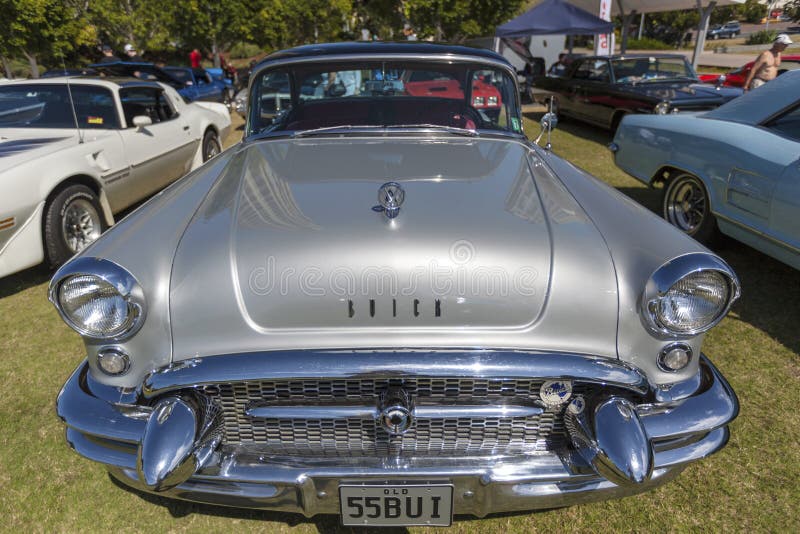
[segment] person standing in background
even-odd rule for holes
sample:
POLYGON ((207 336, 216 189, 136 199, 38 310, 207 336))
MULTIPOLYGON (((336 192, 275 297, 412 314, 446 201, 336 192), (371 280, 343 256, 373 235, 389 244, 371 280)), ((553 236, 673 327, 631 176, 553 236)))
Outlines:
POLYGON ((773 42, 772 48, 761 53, 751 68, 744 85, 744 91, 755 89, 776 78, 778 74, 778 68, 781 63, 781 53, 793 42, 787 34, 783 33, 777 36, 773 42))
POLYGON ((192 68, 200 68, 202 57, 201 52, 196 48, 189 53, 190 64, 192 68))
POLYGON ((119 58, 114 55, 113 50, 109 45, 105 44, 101 48, 103 56, 99 61, 99 63, 109 63, 120 62, 119 58))
POLYGON ((126 57, 125 61, 134 62, 143 62, 144 60, 138 54, 135 48, 132 44, 126 44, 124 47, 124 51, 127 57, 126 57))

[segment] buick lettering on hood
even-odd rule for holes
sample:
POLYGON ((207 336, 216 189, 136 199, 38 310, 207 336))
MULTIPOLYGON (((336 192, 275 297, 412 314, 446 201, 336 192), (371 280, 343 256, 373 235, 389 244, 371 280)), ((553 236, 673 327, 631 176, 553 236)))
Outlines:
MULTIPOLYGON (((640 493, 672 480, 688 465, 723 448, 739 406, 733 390, 702 351, 703 335, 723 318, 739 295, 738 279, 722 259, 619 193, 525 138, 514 70, 501 56, 483 50, 419 43, 310 45, 270 55, 253 71, 244 140, 162 192, 64 265, 51 281, 50 298, 66 323, 83 337, 87 356, 63 388, 56 405, 72 449, 105 465, 116 480, 137 490, 198 502, 293 512, 306 515, 339 514, 344 525, 450 525, 454 514, 476 515, 555 507, 640 493), (493 107, 475 104, 475 89, 493 94, 493 107), (404 80, 424 81, 425 91, 408 91, 404 80)), ((556 119, 547 114, 542 123, 548 134, 556 119)))

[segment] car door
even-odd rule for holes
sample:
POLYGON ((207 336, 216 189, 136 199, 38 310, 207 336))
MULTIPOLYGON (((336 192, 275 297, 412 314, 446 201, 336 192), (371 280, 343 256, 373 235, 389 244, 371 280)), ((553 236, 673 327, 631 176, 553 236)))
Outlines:
POLYGON ((121 133, 131 168, 131 180, 135 185, 135 196, 141 199, 159 190, 182 175, 194 154, 195 143, 190 128, 185 118, 180 115, 164 93, 164 89, 156 86, 136 86, 120 88, 120 98, 126 127, 121 133), (134 117, 140 116, 150 119, 151 124, 140 128, 133 125, 134 117))
POLYGON ((587 119, 594 123, 604 126, 610 125, 614 112, 614 101, 611 93, 611 73, 609 61, 603 58, 597 58, 586 62, 588 67, 588 76, 584 84, 581 104, 583 112, 587 119))
POLYGON ((765 126, 782 139, 782 143, 786 144, 790 147, 792 156, 791 160, 779 177, 775 186, 771 206, 769 222, 769 234, 772 239, 784 245, 787 253, 793 256, 795 265, 800 269, 800 105, 773 120, 765 126))
POLYGON ((210 75, 204 69, 195 69, 193 72, 194 78, 199 100, 208 101, 213 101, 217 102, 221 100, 218 88, 214 83, 210 75))
POLYGON ((70 84, 70 93, 75 106, 75 118, 79 126, 84 142, 79 145, 78 151, 85 152, 84 158, 100 177, 110 206, 113 212, 125 207, 128 194, 128 180, 130 173, 129 163, 121 135, 121 121, 113 91, 106 87, 76 84, 70 84))
MULTIPOLYGON (((797 187, 800 142, 779 129, 799 128, 800 117, 794 117, 794 121, 776 122, 752 126, 739 125, 742 142, 735 144, 718 144, 713 159, 725 173, 716 184, 724 185, 724 189, 712 194, 712 207, 719 220, 720 227, 723 231, 770 255, 783 258, 787 256, 789 250, 785 245, 797 240, 798 228, 798 194, 797 187)), ((796 130, 796 134, 800 137, 800 130, 796 130)), ((797 264, 800 269, 800 257, 797 264)))
POLYGON ((577 64, 572 69, 569 81, 565 83, 566 93, 559 104, 561 108, 566 110, 571 114, 577 117, 584 118, 584 109, 582 104, 582 100, 586 84, 590 74, 590 62, 586 59, 577 60, 577 64))

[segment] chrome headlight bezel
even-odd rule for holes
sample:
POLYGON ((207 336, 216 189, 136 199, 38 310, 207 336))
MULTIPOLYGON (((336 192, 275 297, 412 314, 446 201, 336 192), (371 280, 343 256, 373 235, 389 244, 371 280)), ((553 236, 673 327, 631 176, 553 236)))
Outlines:
POLYGON ((49 286, 48 298, 53 304, 66 324, 85 338, 104 342, 125 340, 136 334, 143 324, 146 316, 146 303, 144 293, 140 285, 133 275, 123 268, 115 263, 105 259, 86 257, 82 257, 69 262, 57 271, 49 286), (121 326, 107 335, 101 335, 96 332, 88 330, 79 324, 65 311, 60 298, 60 291, 64 283, 74 278, 83 276, 94 277, 114 288, 124 300, 127 305, 127 318, 121 326))
POLYGON ((732 305, 740 296, 740 286, 739 281, 732 269, 721 259, 710 254, 697 252, 678 257, 660 266, 647 281, 641 300, 641 315, 644 323, 650 332, 660 338, 667 339, 690 338, 706 332, 715 326, 726 316, 732 305), (654 306, 679 282, 689 276, 704 271, 713 271, 722 275, 727 283, 727 300, 712 321, 701 327, 692 329, 676 330, 659 320, 654 306))

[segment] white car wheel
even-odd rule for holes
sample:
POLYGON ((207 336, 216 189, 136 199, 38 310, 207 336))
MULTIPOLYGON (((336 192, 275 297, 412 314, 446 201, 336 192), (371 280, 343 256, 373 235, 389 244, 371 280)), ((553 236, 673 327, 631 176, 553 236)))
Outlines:
POLYGON ((57 193, 46 207, 44 222, 44 235, 47 260, 51 267, 55 267, 63 263, 72 256, 84 249, 98 238, 106 228, 97 196, 89 187, 79 184, 74 184, 66 187, 57 193))

